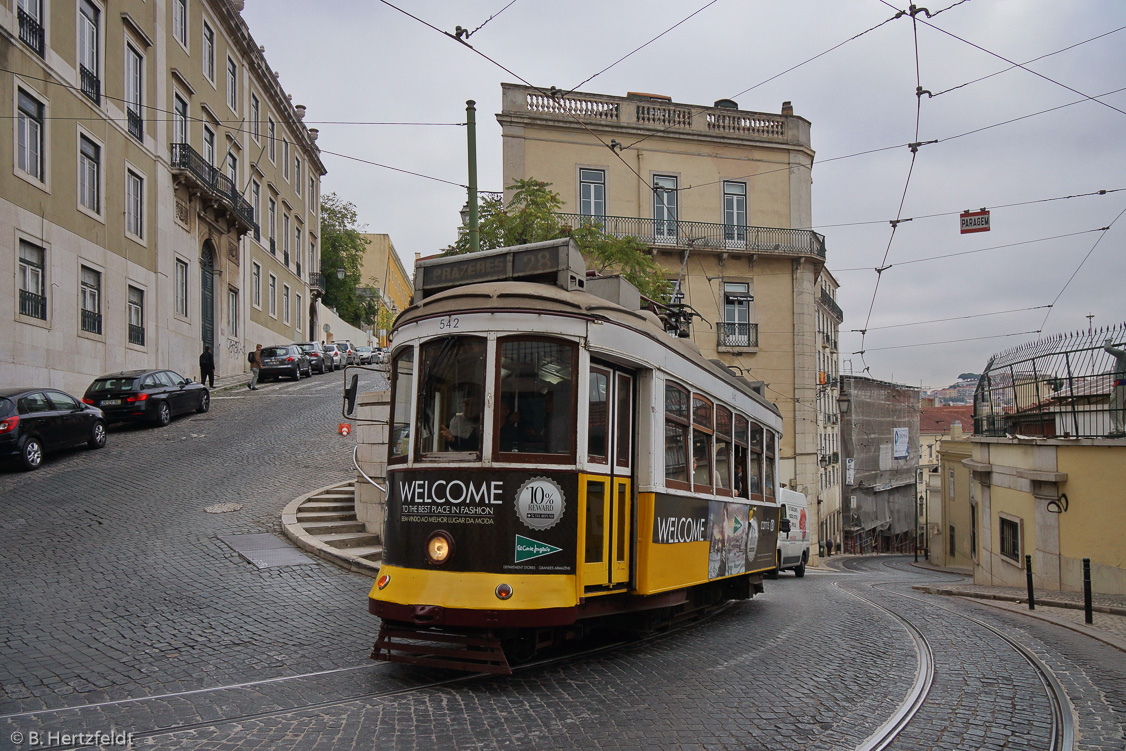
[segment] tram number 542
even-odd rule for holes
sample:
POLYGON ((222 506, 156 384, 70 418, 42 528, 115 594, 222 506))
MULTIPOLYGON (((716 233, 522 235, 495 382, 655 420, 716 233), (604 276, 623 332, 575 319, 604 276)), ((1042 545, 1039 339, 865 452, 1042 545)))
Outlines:
POLYGON ((440 330, 451 330, 459 328, 460 320, 457 316, 448 316, 439 320, 438 326, 440 330))

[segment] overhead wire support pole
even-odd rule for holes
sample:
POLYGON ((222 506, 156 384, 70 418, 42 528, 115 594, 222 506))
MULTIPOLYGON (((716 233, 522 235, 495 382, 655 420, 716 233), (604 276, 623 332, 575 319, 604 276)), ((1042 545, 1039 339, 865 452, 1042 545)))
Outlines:
POLYGON ((480 251, 480 240, 478 210, 477 175, 476 143, 475 130, 475 100, 467 100, 466 104, 467 122, 468 176, 468 206, 469 240, 471 252, 480 251))

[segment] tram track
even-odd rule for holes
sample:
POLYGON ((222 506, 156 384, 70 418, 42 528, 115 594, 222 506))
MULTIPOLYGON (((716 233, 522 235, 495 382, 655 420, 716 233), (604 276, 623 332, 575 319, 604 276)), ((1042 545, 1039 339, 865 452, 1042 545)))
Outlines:
MULTIPOLYGON (((975 617, 915 595, 895 591, 890 587, 901 586, 906 582, 882 582, 867 584, 868 588, 918 602, 960 617, 993 634, 1015 651, 1033 670, 1044 689, 1050 708, 1050 744, 1045 751, 1074 751, 1076 740, 1073 709, 1066 691, 1051 669, 1029 648, 997 627, 975 617)), ((894 713, 878 728, 856 747, 856 751, 884 751, 907 729, 926 703, 934 683, 935 666, 934 653, 922 629, 905 616, 835 582, 834 587, 894 617, 913 639, 919 658, 919 665, 911 688, 894 713)), ((904 572, 887 562, 882 565, 894 571, 904 572)))

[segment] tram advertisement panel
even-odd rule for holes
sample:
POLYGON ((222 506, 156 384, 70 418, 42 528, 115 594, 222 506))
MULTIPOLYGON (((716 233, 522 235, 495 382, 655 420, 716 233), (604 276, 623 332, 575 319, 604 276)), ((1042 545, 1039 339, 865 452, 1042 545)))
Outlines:
POLYGON ((452 538, 452 556, 439 568, 449 571, 517 571, 525 573, 566 574, 575 572, 578 507, 578 477, 576 473, 517 471, 444 469, 391 471, 388 478, 387 519, 383 560, 392 565, 416 568, 438 568, 426 558, 426 541, 434 531, 442 530, 452 538))
POLYGON ((775 566, 774 553, 777 543, 777 508, 773 506, 722 501, 711 501, 688 497, 659 494, 655 497, 653 544, 671 544, 691 542, 709 542, 708 579, 767 569, 775 566))

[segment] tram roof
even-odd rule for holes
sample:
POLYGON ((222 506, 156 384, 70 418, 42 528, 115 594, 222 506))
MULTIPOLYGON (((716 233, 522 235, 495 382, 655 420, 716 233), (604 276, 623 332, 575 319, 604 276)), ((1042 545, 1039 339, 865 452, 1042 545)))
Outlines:
POLYGON ((557 313, 604 319, 639 332, 660 345, 673 351, 731 385, 780 416, 780 410, 757 390, 762 386, 737 375, 720 362, 705 358, 696 345, 689 340, 668 336, 657 316, 650 311, 632 310, 587 292, 565 290, 552 285, 530 282, 501 281, 466 285, 441 292, 413 304, 402 312, 396 321, 395 328, 424 318, 460 313, 523 309, 539 313, 557 313))

